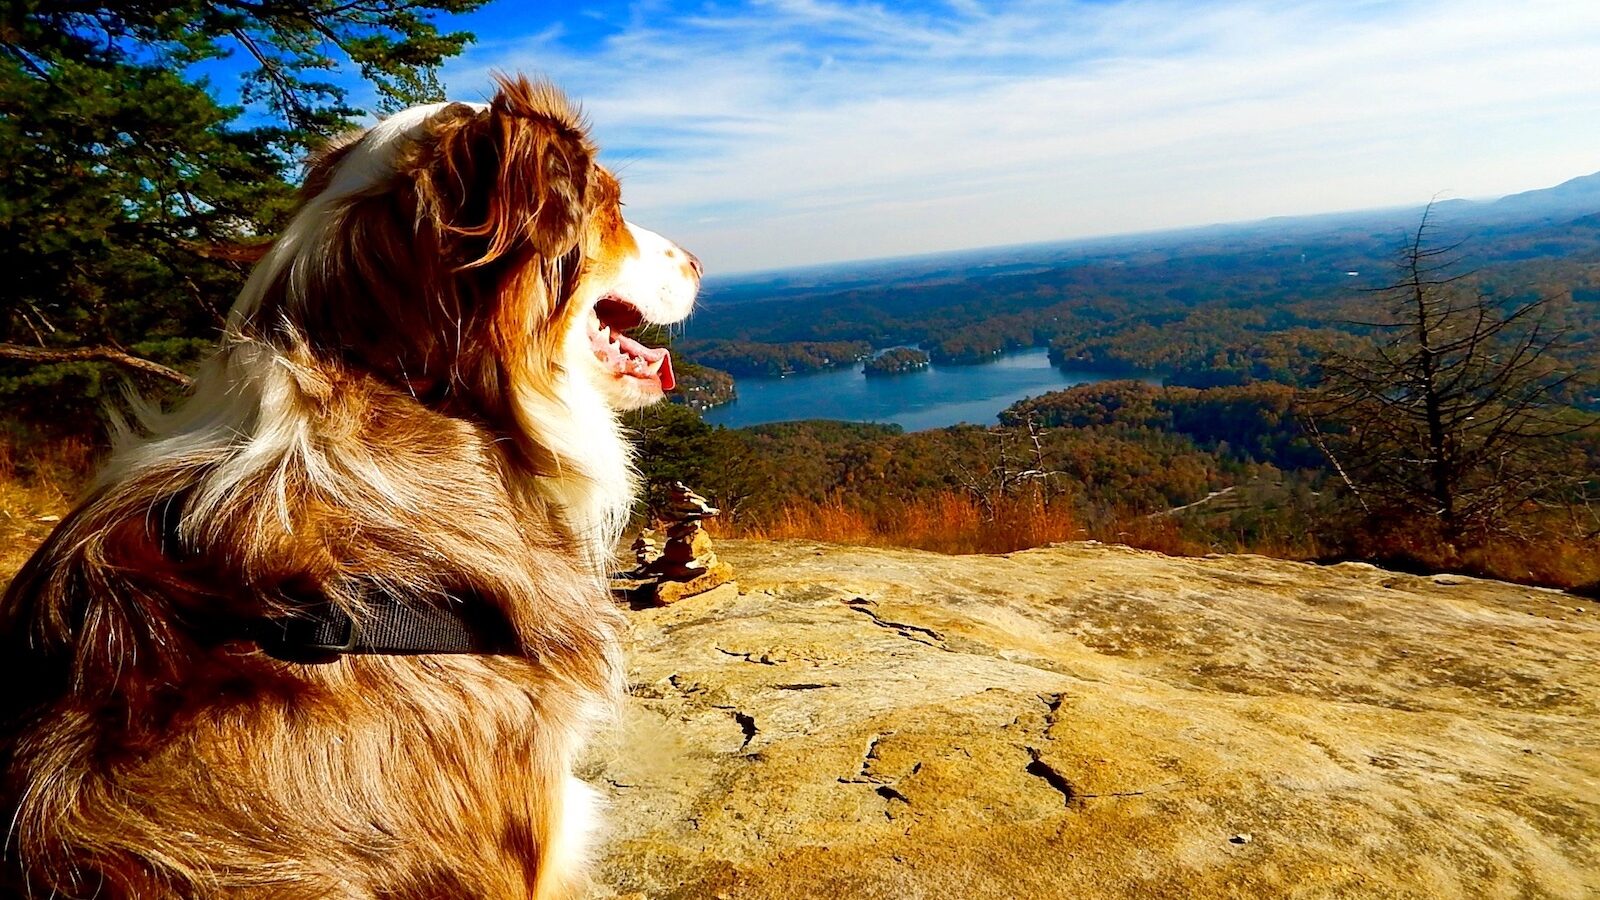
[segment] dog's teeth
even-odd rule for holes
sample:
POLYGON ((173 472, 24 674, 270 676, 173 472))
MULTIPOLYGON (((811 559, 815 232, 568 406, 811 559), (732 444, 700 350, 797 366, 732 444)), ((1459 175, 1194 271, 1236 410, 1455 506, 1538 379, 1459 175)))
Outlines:
POLYGON ((599 335, 608 342, 610 342, 610 331, 609 326, 602 325, 599 330, 599 335))

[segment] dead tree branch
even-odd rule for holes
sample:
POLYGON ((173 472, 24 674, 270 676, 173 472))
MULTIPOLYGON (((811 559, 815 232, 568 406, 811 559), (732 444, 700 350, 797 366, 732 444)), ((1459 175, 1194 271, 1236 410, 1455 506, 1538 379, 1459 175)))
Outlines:
POLYGON ((78 361, 110 362, 131 370, 160 378, 188 388, 192 383, 192 379, 183 373, 155 362, 138 357, 112 347, 102 346, 56 349, 33 347, 8 343, 0 343, 0 358, 37 363, 71 362, 78 361))

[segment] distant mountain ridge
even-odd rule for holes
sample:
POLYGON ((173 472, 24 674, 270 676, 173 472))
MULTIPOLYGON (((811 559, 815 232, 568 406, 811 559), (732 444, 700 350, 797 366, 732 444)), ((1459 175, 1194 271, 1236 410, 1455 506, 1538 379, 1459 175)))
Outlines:
POLYGON ((1553 187, 1527 191, 1505 196, 1492 204, 1502 208, 1526 208, 1535 209, 1552 206, 1588 213, 1600 210, 1600 172, 1574 178, 1553 187))
POLYGON ((1435 204, 1435 209, 1448 215, 1449 219, 1490 224, 1535 220, 1556 221, 1600 213, 1600 172, 1573 178, 1552 187, 1530 190, 1508 195, 1489 201, 1454 199, 1435 204))
MULTIPOLYGON (((954 251, 904 257, 874 259, 741 274, 709 279, 702 299, 711 305, 799 296, 857 288, 880 288, 930 283, 930 279, 964 280, 975 269, 988 269, 992 274, 1053 268, 1067 261, 1101 259, 1140 250, 1172 249, 1197 242, 1242 242, 1281 238, 1302 239, 1339 232, 1403 231, 1415 227, 1424 205, 1414 204, 1393 207, 1276 217, 1147 232, 954 251)), ((1436 223, 1458 229, 1559 225, 1600 214, 1600 171, 1547 187, 1525 191, 1490 200, 1447 199, 1433 202, 1436 223)))

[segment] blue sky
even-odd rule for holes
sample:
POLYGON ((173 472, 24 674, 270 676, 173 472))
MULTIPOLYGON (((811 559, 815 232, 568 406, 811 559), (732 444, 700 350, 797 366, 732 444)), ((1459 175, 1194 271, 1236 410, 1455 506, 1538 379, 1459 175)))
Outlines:
POLYGON ((444 71, 453 98, 480 99, 494 69, 543 74, 560 84, 587 109, 608 164, 620 171, 630 218, 679 240, 719 273, 1427 201, 1432 195, 1483 197, 1540 187, 1600 169, 1600 3, 1595 0, 1116 0, 902 3, 807 0, 528 3, 500 0, 463 19, 479 42, 444 71))

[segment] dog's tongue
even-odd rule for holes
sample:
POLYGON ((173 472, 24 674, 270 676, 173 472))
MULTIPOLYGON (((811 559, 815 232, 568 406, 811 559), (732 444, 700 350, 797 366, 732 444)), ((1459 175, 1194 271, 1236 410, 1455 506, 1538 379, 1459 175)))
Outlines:
POLYGON ((663 348, 660 351, 662 355, 662 361, 659 376, 663 391, 669 392, 675 388, 675 377, 672 366, 670 351, 663 348))
POLYGON ((675 386, 675 376, 673 371, 670 353, 667 349, 648 347, 625 335, 617 335, 616 339, 620 347, 628 354, 644 360, 653 365, 659 361, 659 368, 656 374, 664 391, 671 391, 675 386))

